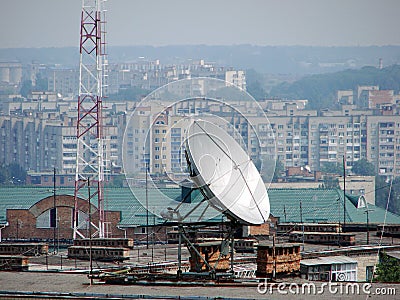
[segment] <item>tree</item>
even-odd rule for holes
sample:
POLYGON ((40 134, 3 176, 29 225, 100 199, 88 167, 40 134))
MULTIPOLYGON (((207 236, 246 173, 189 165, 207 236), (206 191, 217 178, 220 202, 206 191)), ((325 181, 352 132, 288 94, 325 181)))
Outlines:
POLYGON ((277 160, 276 163, 274 172, 272 181, 274 182, 278 181, 279 178, 282 178, 282 174, 285 170, 284 164, 279 160, 277 160))
POLYGON ((24 82, 23 80, 20 91, 21 96, 25 97, 25 98, 31 93, 33 88, 31 80, 25 80, 24 82))
POLYGON ((352 170, 356 175, 367 176, 371 176, 375 175, 375 166, 367 160, 363 158, 353 163, 352 170))
POLYGON ((265 90, 262 85, 263 79, 262 75, 258 73, 253 69, 250 69, 246 71, 246 88, 247 92, 257 100, 262 100, 266 98, 267 94, 265 90))
POLYGON ((9 177, 7 168, 6 168, 2 166, 0 168, 0 184, 2 184, 6 183, 9 177))
POLYGON ((389 211, 396 214, 400 214, 400 177, 393 178, 392 185, 386 178, 382 176, 376 176, 375 183, 375 193, 376 205, 382 208, 386 209, 387 206, 389 211), (389 195, 390 185, 392 186, 390 193, 390 200, 389 195), (389 206, 387 204, 389 200, 389 206))
POLYGON ((380 258, 380 261, 378 265, 377 264, 376 275, 374 281, 379 282, 400 282, 400 261, 397 259, 389 256, 385 253, 383 252, 380 258))
POLYGON ((377 175, 376 177, 375 175, 375 202, 378 207, 386 208, 387 199, 389 194, 389 185, 386 181, 385 177, 377 175))
POLYGON ((14 184, 24 184, 26 180, 27 173, 19 164, 15 163, 11 163, 8 167, 10 179, 14 184))
POLYGON ((26 181, 27 172, 18 164, 16 163, 12 163, 12 164, 0 167, 0 184, 24 184, 26 181))
POLYGON ((123 187, 123 185, 125 180, 125 176, 121 174, 119 175, 117 175, 113 176, 113 180, 107 185, 110 187, 123 187))
POLYGON ((341 164, 333 162, 325 162, 327 163, 323 163, 321 167, 321 171, 324 173, 334 174, 343 175, 343 164, 341 164))
POLYGON ((382 69, 369 66, 364 67, 360 69, 350 69, 332 73, 317 74, 306 76, 296 81, 289 83, 285 82, 273 87, 270 92, 271 96, 293 99, 309 99, 308 108, 312 109, 333 108, 337 105, 336 98, 336 90, 355 90, 358 85, 378 85, 383 90, 395 90, 395 92, 400 90, 400 65, 393 65, 382 69))
POLYGON ((323 179, 323 185, 322 183, 323 188, 329 189, 333 189, 340 188, 338 177, 334 176, 324 176, 323 179))
POLYGON ((38 91, 47 91, 48 89, 48 79, 46 78, 42 78, 40 74, 37 74, 36 78, 36 82, 35 89, 38 91))
POLYGON ((109 99, 118 100, 119 100, 140 101, 142 97, 144 97, 149 94, 149 91, 138 87, 129 87, 125 88, 121 88, 118 92, 117 94, 113 94, 109 95, 109 99))

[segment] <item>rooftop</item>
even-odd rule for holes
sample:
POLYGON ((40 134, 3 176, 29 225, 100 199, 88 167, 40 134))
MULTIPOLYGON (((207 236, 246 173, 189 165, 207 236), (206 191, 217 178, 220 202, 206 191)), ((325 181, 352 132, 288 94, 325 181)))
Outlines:
MULTIPOLYGON (((280 222, 298 222, 302 221, 308 223, 334 223, 343 222, 343 191, 336 189, 289 189, 269 189, 268 193, 270 200, 271 214, 276 217, 280 217, 280 222)), ((144 188, 137 188, 132 191, 128 188, 105 188, 104 195, 104 205, 106 210, 121 211, 122 220, 120 226, 134 226, 146 224, 146 212, 144 201, 146 192, 144 188)), ((38 201, 53 194, 53 190, 45 187, 20 187, 0 187, 0 224, 5 224, 6 220, 6 209, 28 209, 38 201)), ((178 205, 182 194, 179 188, 148 189, 148 203, 151 211, 159 212, 169 207, 174 208, 178 205)), ((346 196, 346 223, 366 223, 366 208, 356 208, 350 199, 346 196)), ((368 204, 368 215, 370 224, 383 224, 385 219, 385 209, 368 204)), ((189 204, 181 206, 179 210, 182 216, 188 212, 203 199, 199 192, 189 204)), ((221 221, 225 217, 210 207, 201 220, 221 221)), ((195 213, 188 217, 187 222, 196 222, 208 204, 205 202, 200 204, 195 213)), ((387 212, 386 219, 386 224, 400 224, 400 216, 387 212)), ((73 196, 74 192, 73 188, 60 188, 56 190, 56 195, 69 195, 73 196)), ((150 214, 150 225, 163 223, 164 219, 150 214)))
POLYGON ((300 263, 307 266, 322 265, 343 264, 350 264, 348 263, 356 264, 357 262, 356 260, 351 258, 347 256, 330 256, 328 257, 320 257, 309 259, 302 259, 300 263))

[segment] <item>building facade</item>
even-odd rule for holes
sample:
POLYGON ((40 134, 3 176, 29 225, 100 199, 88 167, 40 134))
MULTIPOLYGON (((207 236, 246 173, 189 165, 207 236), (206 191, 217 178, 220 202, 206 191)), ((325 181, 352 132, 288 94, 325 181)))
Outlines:
MULTIPOLYGON (((172 105, 155 98, 144 104, 122 101, 110 101, 105 105, 103 122, 107 157, 105 169, 112 173, 122 172, 123 159, 125 159, 125 172, 129 174, 145 173, 147 164, 150 174, 184 174, 186 162, 184 150, 185 131, 188 124, 184 122, 192 117, 201 117, 217 123, 231 134, 238 134, 237 139, 257 165, 260 159, 271 161, 280 160, 285 168, 296 167, 306 167, 313 171, 319 171, 327 163, 341 163, 345 159, 347 171, 351 171, 353 164, 361 159, 365 159, 374 164, 377 174, 387 177, 400 176, 400 117, 397 106, 399 96, 389 92, 392 110, 381 110, 387 104, 381 101, 374 109, 360 108, 345 101, 338 110, 315 111, 305 109, 305 100, 277 101, 267 100, 256 103, 249 101, 233 101, 231 106, 223 106, 215 99, 196 97, 172 105), (131 118, 131 111, 135 111, 135 118, 131 118), (246 115, 242 115, 237 111, 244 111, 246 115)), ((9 101, 2 106, 7 108, 0 120, 0 164, 5 165, 15 162, 28 171, 37 172, 50 172, 55 166, 59 173, 71 174, 75 173, 76 147, 76 100, 61 98, 55 93, 33 93, 27 101, 9 101)), ((186 81, 181 81, 166 89, 176 95, 187 93, 189 88, 186 81)), ((197 90, 193 92, 203 94, 206 88, 204 79, 199 78, 194 85, 197 90)), ((377 92, 363 87, 368 93, 377 92)), ((342 96, 351 97, 347 90, 342 96)), ((360 92, 357 102, 365 92, 360 92)))

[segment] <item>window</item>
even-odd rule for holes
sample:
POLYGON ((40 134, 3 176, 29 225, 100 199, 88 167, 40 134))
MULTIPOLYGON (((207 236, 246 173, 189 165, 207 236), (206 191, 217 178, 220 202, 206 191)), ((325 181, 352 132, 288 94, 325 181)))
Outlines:
POLYGON ((56 221, 57 217, 57 210, 56 208, 52 208, 47 210, 37 217, 36 222, 36 228, 52 228, 57 227, 56 221))

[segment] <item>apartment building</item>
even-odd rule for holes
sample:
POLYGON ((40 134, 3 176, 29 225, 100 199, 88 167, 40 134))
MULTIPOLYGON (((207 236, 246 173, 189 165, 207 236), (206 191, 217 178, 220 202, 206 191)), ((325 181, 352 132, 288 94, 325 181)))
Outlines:
MULTIPOLYGON (((148 102, 137 107, 135 103, 119 102, 109 103, 103 111, 105 115, 103 120, 106 152, 105 169, 112 173, 120 172, 124 161, 124 172, 130 175, 144 176, 147 167, 151 174, 160 175, 179 176, 185 172, 186 160, 184 151, 185 131, 192 116, 201 117, 222 127, 242 145, 256 165, 266 161, 270 162, 278 160, 286 167, 309 166, 312 171, 318 171, 325 163, 341 163, 344 156, 347 168, 350 172, 355 161, 365 158, 376 166, 376 170, 381 176, 400 176, 400 115, 396 113, 399 95, 393 95, 393 111, 382 111, 383 102, 373 109, 365 108, 350 104, 354 100, 342 100, 353 95, 348 91, 342 93, 340 110, 324 110, 320 112, 305 109, 306 100, 286 100, 279 103, 275 100, 267 100, 256 103, 252 101, 235 100, 224 106, 222 100, 199 96, 174 103, 161 102, 157 94, 148 102), (135 117, 130 117, 133 110, 135 117)), ((76 150, 76 102, 59 99, 53 92, 45 95, 33 95, 30 101, 8 102, 7 107, 7 114, 0 116, 0 164, 19 163, 24 169, 36 172, 49 172, 55 166, 61 174, 71 174, 75 173, 76 150), (38 96, 45 97, 39 101, 38 96)), ((191 88, 184 80, 167 87, 168 92, 174 92, 174 98, 179 94, 204 94, 212 86, 202 78, 197 78, 191 88)), ((378 91, 374 88, 362 87, 369 93, 378 91)))
POLYGON ((234 85, 243 90, 246 90, 246 81, 245 72, 240 70, 230 70, 225 72, 225 81, 234 85))
MULTIPOLYGON (((133 88, 139 88, 151 91, 176 80, 205 77, 214 78, 224 80, 239 87, 244 90, 246 89, 246 79, 244 70, 228 70, 221 66, 203 60, 195 61, 190 61, 179 64, 162 64, 159 59, 153 60, 147 60, 142 58, 135 62, 114 63, 107 66, 107 89, 104 93, 108 95, 117 93, 121 90, 133 88)), ((79 67, 66 67, 57 65, 55 66, 34 66, 30 71, 30 78, 35 78, 39 74, 41 78, 47 78, 48 91, 58 93, 64 96, 74 96, 78 94, 79 80, 79 67)), ((22 76, 22 65, 19 63, 0 63, 0 79, 6 83, 20 84, 22 76)))
MULTIPOLYGON (((38 114, 23 116, 0 116, 0 164, 5 165, 12 163, 17 163, 27 171, 36 172, 50 172, 55 167, 60 174, 74 174, 76 161, 76 124, 73 122, 63 122, 66 118, 48 118, 47 114, 38 114)), ((105 139, 105 143, 104 147, 106 150, 105 170, 109 170, 113 167, 122 166, 119 141, 118 138, 118 127, 114 125, 104 127, 108 134, 109 138, 105 139)))
POLYGON ((21 83, 22 82, 23 72, 23 67, 21 63, 19 62, 14 61, 11 61, 7 62, 0 62, 0 81, 1 83, 5 83, 11 85, 16 85, 21 83))
POLYGON ((400 176, 400 115, 394 115, 390 116, 370 116, 367 121, 367 137, 369 148, 367 154, 367 159, 375 165, 379 174, 387 176, 400 176))

